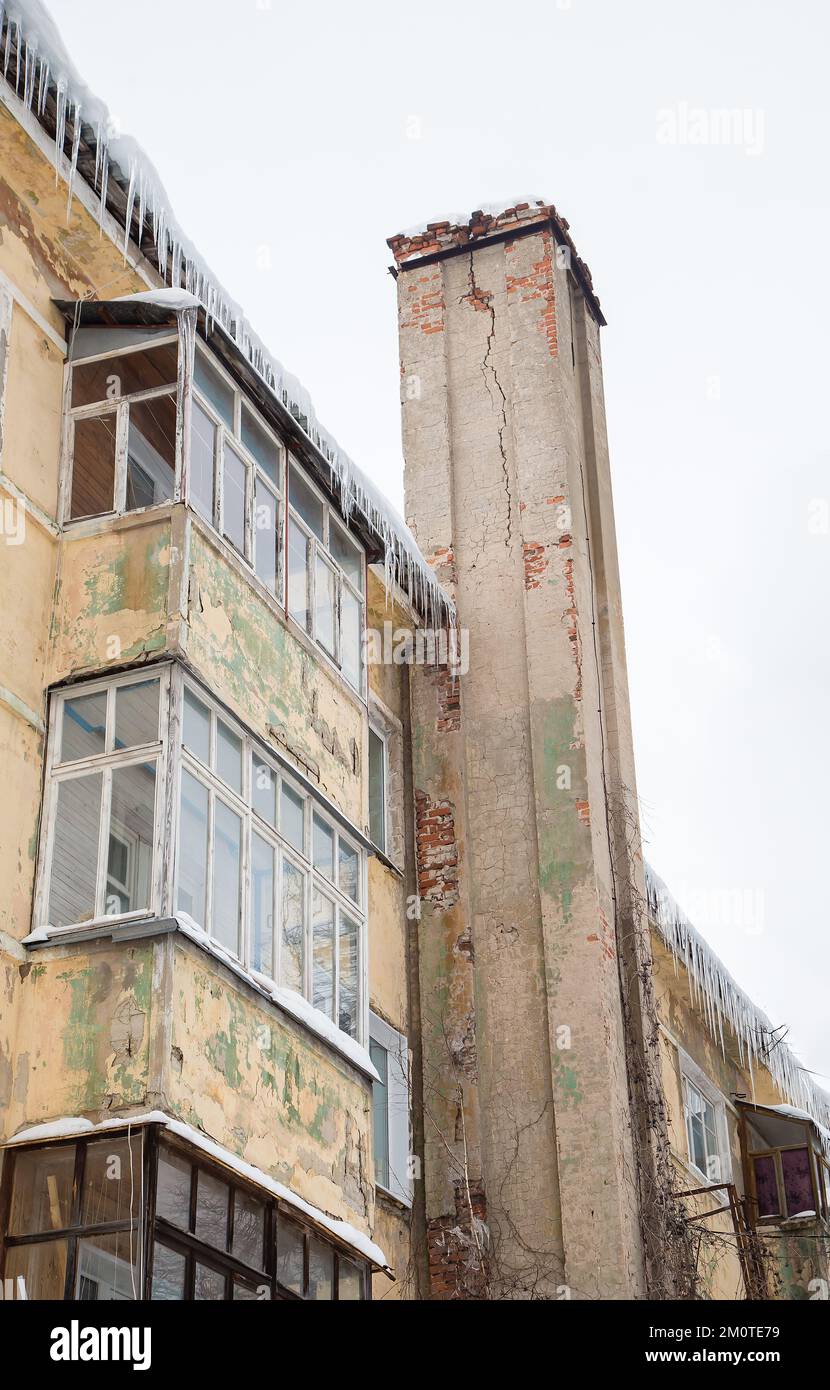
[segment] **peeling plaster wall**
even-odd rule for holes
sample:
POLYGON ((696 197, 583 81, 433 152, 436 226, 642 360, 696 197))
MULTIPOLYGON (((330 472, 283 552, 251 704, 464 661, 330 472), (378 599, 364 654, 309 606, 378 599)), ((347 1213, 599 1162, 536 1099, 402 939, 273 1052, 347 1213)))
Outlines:
POLYGON ((157 1071, 163 1076, 162 1107, 268 1173, 320 1208, 365 1230, 372 1228, 373 1202, 370 1082, 329 1048, 260 997, 190 943, 166 944, 165 991, 171 989, 169 1043, 160 1029, 154 1040, 157 1071))
POLYGON ((99 946, 86 949, 59 949, 33 956, 17 965, 19 1015, 14 1058, 14 1082, 10 1106, 3 1119, 3 1138, 24 1127, 64 1116, 84 1115, 97 1120, 111 1111, 144 1105, 147 1097, 150 1035, 164 1003, 153 990, 153 947, 147 943, 127 947, 99 946))
POLYGON ((362 827, 366 819, 363 789, 363 718, 360 701, 327 666, 324 658, 298 636, 266 601, 255 593, 246 577, 223 557, 191 519, 190 566, 187 655, 194 667, 205 675, 211 688, 234 708, 258 734, 282 747, 307 767, 308 774, 353 822, 362 827))
POLYGON ((168 649, 168 591, 171 563, 171 523, 168 515, 134 524, 108 525, 96 534, 76 539, 72 531, 62 540, 59 579, 52 618, 52 648, 49 684, 86 673, 95 674, 133 662, 158 658, 168 649))

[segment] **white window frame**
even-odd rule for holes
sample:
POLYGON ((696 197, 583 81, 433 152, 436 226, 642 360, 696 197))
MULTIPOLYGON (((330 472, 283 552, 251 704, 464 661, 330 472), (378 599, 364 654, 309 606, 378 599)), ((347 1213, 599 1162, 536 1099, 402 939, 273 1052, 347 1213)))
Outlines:
POLYGON ((289 457, 286 473, 286 492, 287 514, 285 552, 288 548, 288 523, 292 522, 305 537, 307 549, 306 576, 306 625, 301 624, 291 611, 288 593, 288 564, 285 565, 286 578, 285 607, 289 619, 309 637, 335 666, 351 689, 365 698, 367 678, 364 644, 366 616, 366 562, 365 549, 353 532, 349 530, 337 510, 293 457, 289 457), (334 614, 335 650, 331 653, 316 632, 316 582, 318 550, 320 561, 333 571, 335 580, 335 610, 334 614), (354 685, 346 674, 342 663, 342 603, 344 591, 357 601, 359 618, 358 684, 354 685), (290 502, 290 474, 293 469, 321 506, 323 538, 318 538, 290 502), (329 548, 332 522, 339 526, 360 556, 362 585, 359 589, 342 569, 329 548))
POLYGON ((332 1015, 315 1011, 340 1030, 340 922, 346 916, 357 928, 355 1040, 365 1048, 368 1031, 367 857, 362 841, 272 755, 266 746, 175 662, 150 664, 127 674, 78 683, 54 692, 51 699, 43 815, 33 927, 48 929, 50 937, 157 917, 175 917, 211 940, 212 947, 258 979, 294 994, 298 993, 280 982, 281 920, 283 863, 289 862, 304 874, 304 1007, 313 1008, 313 893, 318 889, 334 907, 332 1015), (213 873, 215 803, 219 800, 240 817, 242 828, 240 868, 239 934, 234 952, 176 905, 180 844, 181 775, 185 769, 208 791, 208 843, 206 869, 207 924, 210 920, 213 873), (47 917, 58 793, 61 782, 99 771, 103 773, 96 881, 96 911, 92 919, 51 928, 47 917), (112 769, 155 761, 156 777, 150 905, 130 913, 106 914, 105 908, 112 769), (98 692, 107 692, 105 752, 64 764, 56 761, 64 702, 98 692), (254 831, 274 850, 273 958, 270 972, 253 965, 253 933, 250 919, 252 835, 254 831), (159 739, 154 743, 116 751, 113 747, 116 691, 124 686, 159 679, 159 739), (210 713, 210 767, 183 744, 183 700, 186 687, 210 713), (223 783, 215 764, 219 720, 240 740, 242 767, 241 793, 223 783), (274 780, 276 826, 263 819, 253 805, 252 756, 268 766, 274 780), (280 832, 281 790, 284 783, 303 803, 303 843, 300 851, 280 832), (332 832, 333 881, 314 865, 312 832, 314 815, 332 832), (339 885, 341 842, 357 855, 356 903, 339 885))
POLYGON ((387 1055, 387 1122, 389 1181, 387 1186, 376 1181, 377 1188, 409 1208, 413 1199, 410 1165, 411 1145, 410 1114, 409 1050, 406 1037, 391 1026, 373 1011, 369 1012, 369 1039, 383 1048, 387 1055))
POLYGON ((167 758, 167 730, 171 667, 168 663, 143 668, 125 675, 81 683, 63 688, 54 695, 50 709, 41 846, 35 902, 35 926, 49 926, 48 916, 52 858, 54 853, 59 787, 63 782, 102 772, 102 781, 95 901, 95 909, 92 918, 56 929, 57 932, 82 930, 104 924, 129 922, 161 915, 164 910, 164 847, 162 835, 168 773, 167 758), (146 907, 127 912, 111 914, 106 912, 106 885, 108 874, 108 838, 111 816, 113 770, 149 762, 155 763, 155 793, 153 847, 150 883, 150 901, 146 907), (119 750, 114 747, 116 690, 155 679, 159 680, 159 737, 155 742, 119 750), (67 702, 96 693, 107 693, 105 752, 64 763, 57 760, 60 748, 64 707, 67 702))
POLYGON ((171 499, 155 504, 159 507, 167 506, 180 498, 182 473, 182 422, 184 405, 180 388, 181 374, 180 360, 183 347, 179 332, 175 329, 160 337, 109 351, 68 360, 65 365, 64 388, 64 424, 63 461, 58 511, 61 527, 74 527, 100 519, 149 511, 154 507, 128 508, 126 503, 130 405, 172 395, 176 404, 176 431, 173 494, 171 499), (73 368, 135 355, 172 344, 177 346, 177 378, 171 383, 77 407, 71 405, 73 368), (75 518, 71 517, 75 427, 79 420, 99 418, 110 414, 114 415, 116 423, 115 464, 112 507, 104 511, 75 518))
MULTIPOLYGON (((369 722, 370 738, 373 734, 382 745, 382 779, 383 843, 377 842, 372 834, 370 813, 367 818, 369 826, 369 836, 375 846, 385 857, 389 858, 390 824, 389 791, 389 736, 373 714, 369 722)), ((370 759, 368 755, 369 744, 367 742, 367 790, 369 813, 371 806, 371 792, 370 759)))
POLYGON ((684 1158, 687 1166, 705 1182, 714 1185, 731 1182, 731 1153, 726 1115, 726 1101, 718 1089, 688 1054, 678 1049, 681 1102, 683 1110, 685 1150, 684 1158), (693 1157, 693 1148, 691 1140, 687 1095, 687 1086, 692 1087, 713 1109, 715 1120, 716 1154, 710 1155, 707 1150, 707 1166, 711 1167, 711 1158, 717 1159, 717 1174, 700 1170, 693 1157))
MULTIPOLYGON (((196 350, 233 395, 233 427, 228 425, 210 399, 199 388, 194 375, 192 385, 192 398, 210 419, 217 431, 214 449, 213 515, 209 523, 223 540, 250 568, 256 580, 280 605, 284 607, 285 502, 287 479, 287 457, 285 445, 218 360, 201 341, 197 339, 196 350), (259 577, 256 568, 256 487, 259 482, 272 496, 275 504, 276 564, 275 586, 273 590, 259 577), (244 539, 242 552, 224 530, 224 480, 226 447, 230 447, 239 457, 245 468, 244 539), (273 481, 242 442, 242 422, 243 408, 249 412, 257 425, 277 448, 277 483, 273 481)), ((189 502, 189 469, 185 469, 185 500, 189 502)), ((203 512, 195 512, 204 521, 203 512)), ((191 424, 191 450, 193 432, 191 424)))

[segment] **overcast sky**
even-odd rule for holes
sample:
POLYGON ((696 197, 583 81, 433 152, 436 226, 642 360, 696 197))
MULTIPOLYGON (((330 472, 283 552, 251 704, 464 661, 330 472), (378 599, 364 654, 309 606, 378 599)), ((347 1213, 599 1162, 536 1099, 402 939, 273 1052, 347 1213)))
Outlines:
POLYGON ((103 0, 48 0, 78 68, 156 163, 179 220, 271 349, 306 384, 328 429, 403 508, 395 296, 386 237, 413 224, 532 193, 553 201, 568 219, 607 315, 603 353, 640 795, 648 856, 733 973, 830 1089, 830 1033, 828 615, 830 459, 828 389, 828 7, 820 0, 655 0, 421 1, 416 7, 329 0, 144 0, 140 6, 103 0), (725 142, 711 112, 738 112, 725 142))

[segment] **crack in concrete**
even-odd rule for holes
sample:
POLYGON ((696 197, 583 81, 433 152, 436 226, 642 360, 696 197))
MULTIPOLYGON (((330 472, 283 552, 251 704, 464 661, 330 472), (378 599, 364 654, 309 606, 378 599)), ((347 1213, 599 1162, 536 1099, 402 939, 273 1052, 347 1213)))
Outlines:
POLYGON ((492 301, 493 293, 480 290, 476 283, 473 257, 475 252, 471 249, 469 255, 468 294, 462 297, 460 302, 469 301, 474 309, 482 309, 490 315, 490 329, 487 339, 487 347, 482 364, 482 372, 491 402, 497 405, 500 417, 498 428, 498 440, 504 478, 504 484, 507 503, 507 522, 505 540, 505 546, 509 547, 512 537, 512 499, 510 489, 508 462, 504 444, 504 438, 507 427, 506 405, 507 397, 499 381, 495 366, 491 359, 495 334, 495 311, 492 301), (488 368, 500 397, 500 405, 496 402, 487 377, 488 368))

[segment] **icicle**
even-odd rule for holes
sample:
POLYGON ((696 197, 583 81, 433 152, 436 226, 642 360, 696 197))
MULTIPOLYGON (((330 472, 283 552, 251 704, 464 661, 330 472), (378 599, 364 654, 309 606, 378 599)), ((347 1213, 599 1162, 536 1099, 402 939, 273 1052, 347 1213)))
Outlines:
POLYGON ((99 210, 99 227, 102 232, 106 208, 106 202, 108 186, 109 168, 109 151, 107 146, 105 146, 101 158, 101 188, 99 210))
POLYGON ((45 111, 48 93, 49 79, 50 74, 48 61, 41 57, 40 62, 39 79, 38 106, 37 108, 39 117, 42 117, 45 111))
POLYGON ((57 184, 64 149, 67 102, 67 89, 65 79, 61 77, 58 82, 56 96, 56 122, 55 145, 55 167, 57 184))
POLYGON ((77 101, 74 106, 73 121, 73 135, 68 182, 67 205, 67 218, 69 218, 71 207, 74 179, 76 174, 81 134, 81 105, 77 101))
POLYGON ((133 214, 136 196, 136 160, 130 159, 130 172, 126 208, 123 250, 124 261, 126 262, 133 214))
POLYGON ((5 43, 3 72, 6 79, 7 78, 10 56, 12 29, 14 22, 10 17, 7 22, 5 43))
POLYGON ((27 109, 31 111, 35 90, 35 78, 37 62, 37 52, 36 47, 30 45, 27 40, 25 48, 24 81, 24 103, 27 109))

